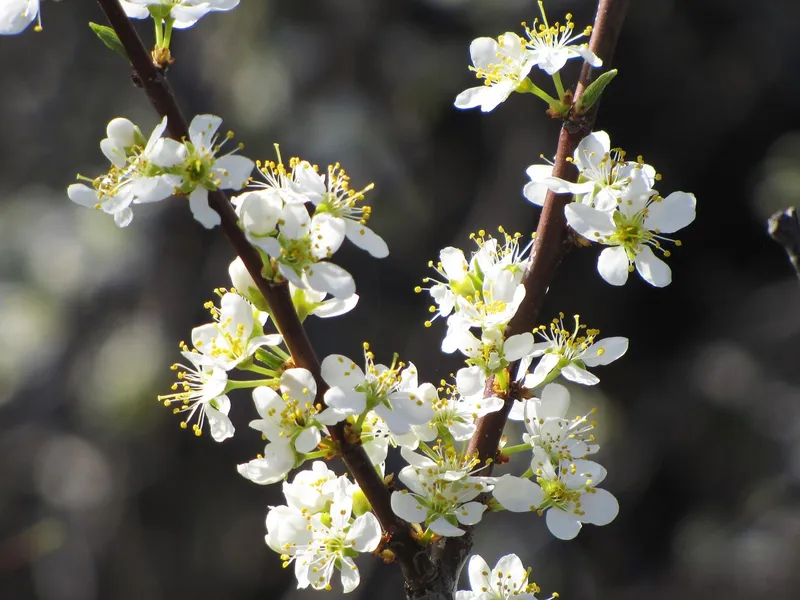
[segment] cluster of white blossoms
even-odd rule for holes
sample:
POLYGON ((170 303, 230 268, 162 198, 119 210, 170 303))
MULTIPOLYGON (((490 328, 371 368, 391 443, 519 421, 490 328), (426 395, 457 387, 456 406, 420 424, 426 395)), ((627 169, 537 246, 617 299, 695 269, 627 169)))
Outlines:
POLYGON ((268 546, 281 555, 284 568, 293 563, 299 589, 310 587, 317 590, 331 590, 331 578, 339 571, 344 593, 354 590, 360 582, 359 570, 353 559, 360 554, 377 550, 382 536, 380 525, 363 498, 363 493, 344 476, 338 477, 320 461, 315 461, 309 470, 299 471, 292 483, 284 482, 283 489, 287 504, 270 508, 266 518, 267 533, 265 539, 268 546))
MULTIPOLYGON (((209 12, 216 11, 228 11, 238 6, 240 0, 119 0, 124 11, 129 17, 138 19, 149 18, 169 20, 170 26, 178 29, 190 27, 209 12)), ((33 21, 37 21, 36 30, 41 30, 40 5, 40 0, 1 0, 0 5, 0 35, 11 35, 18 34, 25 30, 33 21)))
POLYGON ((107 126, 107 137, 100 142, 101 149, 111 163, 110 171, 93 179, 85 178, 92 185, 72 184, 67 191, 70 199, 80 205, 102 211, 112 216, 119 227, 129 226, 133 218, 132 205, 156 202, 174 196, 187 197, 194 217, 205 227, 210 228, 220 224, 220 217, 208 204, 208 192, 220 189, 242 189, 249 180, 255 163, 250 159, 234 154, 238 147, 232 152, 219 156, 222 145, 233 136, 230 132, 219 143, 217 133, 222 119, 213 115, 197 115, 189 126, 189 139, 181 142, 162 137, 168 125, 166 116, 146 140, 140 129, 129 120, 122 118, 113 119, 107 126))
POLYGON ((681 242, 665 236, 686 227, 694 220, 696 201, 694 195, 686 192, 674 192, 663 198, 653 186, 661 179, 652 166, 644 163, 640 157, 636 162, 626 160, 624 150, 612 149, 608 133, 599 130, 584 138, 576 148, 572 161, 579 172, 578 180, 575 184, 553 176, 550 165, 533 165, 526 171, 531 180, 523 189, 524 196, 534 204, 542 206, 548 190, 561 194, 574 194, 575 200, 564 208, 569 227, 587 240, 609 246, 599 255, 598 270, 603 279, 615 286, 624 285, 630 272, 636 269, 644 280, 656 287, 664 287, 672 281, 671 269, 655 252, 669 258, 671 251, 663 247, 662 242, 671 242, 680 247, 681 242))
POLYGON ((596 487, 605 479, 606 471, 601 465, 585 459, 588 455, 596 453, 599 449, 592 434, 595 424, 587 415, 567 418, 571 396, 566 388, 558 384, 547 384, 539 397, 527 399, 516 405, 509 418, 523 421, 526 430, 522 443, 513 450, 531 449, 532 453, 529 469, 520 477, 506 474, 494 480, 493 496, 504 509, 514 512, 536 512, 540 515, 545 514, 548 528, 554 536, 565 540, 575 538, 583 524, 606 525, 617 516, 619 508, 617 501, 610 492, 596 487))
MULTIPOLYGON (((181 417, 181 427, 222 442, 237 431, 229 415, 235 390, 249 390, 252 400, 251 434, 264 451, 236 468, 243 477, 262 486, 282 482, 286 505, 269 507, 265 542, 293 569, 300 588, 330 589, 337 570, 344 593, 358 586, 357 554, 370 552, 391 560, 391 548, 382 546, 403 524, 390 516, 384 533, 366 497, 373 467, 382 478, 390 449, 397 449, 406 464, 396 479, 386 476, 388 506, 422 545, 443 543, 442 538, 460 538, 492 511, 536 512, 557 539, 574 539, 584 524, 607 525, 620 510, 615 496, 601 488, 607 470, 589 458, 598 453, 593 413, 569 417, 570 391, 554 381, 560 377, 576 385, 596 385, 600 380, 592 370, 621 358, 629 348, 625 337, 601 338, 575 315, 574 326, 566 326, 563 313, 547 325, 520 332, 515 317, 526 298, 526 274, 533 244, 500 228, 497 239, 481 231, 471 237, 477 247, 469 256, 455 246, 442 249, 425 286, 432 299, 427 327, 440 318, 447 321, 441 351, 464 356, 464 366, 439 383, 421 382, 416 366, 394 357, 388 365, 378 363, 366 342, 363 363, 332 353, 318 364, 291 356, 280 333, 269 330, 272 311, 265 297, 290 298, 301 323, 312 314, 326 319, 351 311, 358 303, 353 276, 330 260, 346 239, 378 259, 389 255, 385 241, 367 225, 372 209, 363 203, 373 184, 357 189, 338 162, 324 170, 301 158, 260 162, 221 149, 233 134, 217 135, 222 119, 208 114, 193 118, 185 139, 163 137, 169 125, 165 117, 148 138, 128 119, 112 119, 100 147, 111 164, 107 174, 68 187, 71 201, 108 213, 121 228, 131 224, 134 206, 176 197, 187 198, 194 217, 208 229, 221 223, 221 215, 209 205, 209 192, 237 190, 231 200, 241 232, 261 258, 260 275, 284 296, 273 296, 252 278, 255 266, 236 258, 228 268, 233 288, 215 290, 219 301, 206 303, 212 320, 191 330, 191 344, 180 342, 183 361, 172 366, 178 381, 159 400, 181 417), (501 428, 487 432, 480 424, 503 420, 506 416, 525 425, 515 444, 502 437, 497 449, 480 446, 501 428), (360 444, 367 459, 347 463, 364 489, 330 470, 324 462, 360 444), (516 453, 531 454, 523 473, 490 474, 489 467, 516 453)), ((531 165, 524 196, 541 207, 552 193, 575 195, 564 211, 569 225, 579 236, 607 246, 597 262, 600 274, 613 285, 623 285, 632 269, 658 288, 671 282, 671 269, 653 252, 670 255, 661 244, 695 218, 695 196, 680 191, 661 198, 655 187, 661 176, 641 159, 629 162, 602 131, 582 139, 570 161, 578 170, 577 183, 554 177, 552 165, 531 165)), ((572 120, 586 109, 562 83, 561 71, 568 60, 578 57, 594 68, 604 64, 582 40, 592 28, 577 32, 569 14, 563 23, 549 23, 540 0, 541 19, 524 26, 524 37, 508 32, 496 39, 481 37, 471 43, 472 70, 484 84, 458 94, 455 106, 492 111, 515 91, 534 94, 547 102, 549 116, 572 120), (557 95, 551 96, 530 80, 535 66, 551 77, 557 95)), ((120 0, 129 18, 152 18, 156 28, 153 61, 162 67, 173 62, 168 50, 173 29, 188 28, 209 12, 232 10, 240 0, 120 0)), ((456 600, 535 600, 539 590, 516 555, 508 554, 492 570, 480 556, 472 556, 468 570, 471 591, 457 591, 456 600)), ((39 17, 39 0, 3 0, 0 6, 0 34, 18 33, 39 17)), ((291 340, 292 321, 275 323, 291 340)), ((594 102, 615 72, 596 90, 594 102)))
POLYGON ((480 107, 483 112, 490 112, 509 97, 512 92, 533 93, 542 98, 555 109, 568 98, 558 73, 571 58, 581 58, 594 67, 602 67, 602 60, 589 49, 586 43, 575 43, 591 33, 591 26, 577 33, 571 15, 567 14, 564 23, 549 23, 544 11, 543 2, 538 2, 543 21, 536 19, 531 27, 524 24, 526 38, 508 31, 496 39, 485 37, 475 39, 469 48, 473 65, 470 69, 475 72, 476 77, 483 80, 483 85, 467 89, 456 97, 454 105, 461 109, 480 107), (551 97, 530 81, 529 74, 535 66, 552 77, 558 94, 558 100, 551 97))
POLYGON ((371 184, 360 190, 351 189, 349 177, 339 164, 329 166, 325 174, 320 174, 318 167, 298 158, 292 158, 287 166, 280 159, 276 161, 258 162, 257 168, 260 179, 254 179, 249 190, 232 199, 246 238, 261 253, 268 277, 288 280, 296 288, 312 294, 328 294, 344 302, 355 294, 355 283, 348 272, 329 260, 346 239, 378 258, 385 258, 389 252, 386 243, 366 225, 372 208, 364 204, 365 194, 373 188, 371 184))

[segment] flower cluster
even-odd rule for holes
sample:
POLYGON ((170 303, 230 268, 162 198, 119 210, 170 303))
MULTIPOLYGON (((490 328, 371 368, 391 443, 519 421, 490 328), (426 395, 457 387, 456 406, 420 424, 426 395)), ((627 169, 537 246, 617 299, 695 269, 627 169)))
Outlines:
POLYGON ((299 589, 310 587, 319 590, 330 590, 333 574, 339 570, 344 593, 351 592, 360 582, 359 571, 353 559, 360 553, 375 551, 381 542, 381 530, 377 520, 371 512, 367 512, 361 491, 345 477, 338 477, 320 461, 312 463, 312 469, 299 472, 291 484, 284 482, 283 489, 287 504, 270 508, 266 520, 267 533, 265 539, 268 547, 281 554, 284 568, 293 563, 299 589))
POLYGON ((612 148, 607 132, 597 131, 584 138, 575 150, 572 162, 579 171, 578 182, 574 183, 552 176, 552 169, 545 165, 533 165, 526 171, 531 180, 523 190, 525 197, 534 204, 542 206, 547 191, 575 194, 575 201, 565 207, 567 222, 572 229, 587 240, 609 246, 599 255, 598 271, 605 280, 613 285, 624 285, 630 272, 636 269, 644 280, 657 287, 663 287, 671 283, 671 271, 668 265, 655 254, 654 249, 667 258, 671 252, 662 246, 662 242, 669 241, 680 247, 680 241, 664 236, 684 228, 694 220, 696 200, 693 194, 676 191, 663 198, 653 187, 661 179, 653 167, 644 163, 640 156, 637 161, 627 161, 622 150, 612 148))
POLYGON ((558 73, 570 58, 581 58, 594 67, 602 66, 602 61, 584 44, 574 43, 591 33, 591 26, 576 34, 571 14, 567 14, 564 24, 548 22, 543 6, 540 1, 541 23, 537 18, 531 27, 524 24, 526 39, 512 32, 506 32, 496 39, 485 37, 475 39, 469 47, 473 66, 469 68, 474 71, 477 78, 483 80, 483 85, 467 89, 456 97, 454 105, 461 109, 480 107, 483 112, 490 112, 509 97, 514 91, 533 93, 542 98, 555 109, 568 98, 558 73), (553 77, 559 99, 554 99, 532 83, 528 77, 533 67, 537 67, 553 77))
POLYGON ((494 480, 493 497, 507 510, 514 512, 536 511, 539 515, 546 513, 546 523, 552 534, 561 539, 573 539, 584 524, 607 525, 617 516, 619 507, 615 498, 610 492, 596 487, 605 479, 606 471, 602 466, 585 458, 599 450, 592 434, 595 425, 584 416, 568 419, 566 415, 569 408, 570 396, 566 388, 557 384, 548 384, 539 398, 523 400, 511 418, 522 418, 526 429, 522 444, 514 450, 531 449, 532 455, 529 470, 520 477, 507 474, 494 480))
POLYGON ((391 507, 396 515, 412 523, 423 523, 427 526, 426 536, 430 539, 433 534, 444 537, 456 537, 464 535, 465 530, 458 526, 470 526, 479 523, 487 506, 476 498, 493 487, 487 478, 474 475, 474 469, 479 462, 474 456, 456 449, 453 444, 443 443, 429 447, 421 443, 422 454, 413 452, 405 448, 400 449, 402 456, 409 464, 400 471, 399 479, 409 489, 392 492, 391 507))
POLYGON ((375 257, 382 258, 388 256, 388 248, 384 241, 366 225, 372 210, 363 204, 367 192, 373 188, 371 184, 360 190, 351 189, 349 175, 337 164, 329 167, 325 175, 319 173, 318 168, 298 158, 292 158, 287 167, 280 159, 256 164, 262 180, 252 181, 254 188, 232 199, 246 237, 261 252, 269 277, 288 280, 296 288, 310 293, 310 301, 315 303, 315 295, 330 294, 343 302, 355 294, 355 283, 348 272, 328 260, 340 247, 346 238, 375 257), (310 215, 306 204, 314 208, 310 215))
POLYGON ((133 218, 132 205, 161 201, 173 195, 188 197, 193 216, 208 229, 220 223, 220 216, 208 205, 208 192, 220 189, 241 189, 248 181, 254 165, 250 159, 230 153, 218 157, 222 146, 233 134, 229 132, 220 144, 216 135, 222 120, 214 115, 198 115, 193 119, 189 129, 189 139, 181 142, 162 137, 167 127, 166 116, 146 141, 138 127, 127 119, 117 118, 111 121, 107 128, 107 138, 101 141, 101 149, 111 163, 109 172, 94 179, 84 178, 92 185, 72 184, 67 191, 71 200, 83 206, 100 210, 113 216, 116 224, 121 227, 129 225, 133 218))
MULTIPOLYGON (((563 313, 547 324, 522 332, 515 317, 525 299, 531 244, 501 228, 496 239, 482 230, 470 237, 477 247, 469 256, 456 247, 445 247, 430 266, 437 274, 422 280, 433 301, 426 327, 441 318, 447 321, 441 351, 463 356, 463 366, 437 385, 421 381, 415 364, 394 358, 388 365, 377 363, 368 343, 360 364, 340 354, 330 354, 319 364, 288 354, 281 333, 268 331, 272 316, 291 343, 298 323, 284 320, 273 298, 290 298, 300 322, 312 315, 329 318, 351 311, 358 302, 354 277, 331 260, 346 239, 376 258, 388 257, 388 245, 368 225, 372 209, 364 203, 374 184, 354 188, 339 162, 322 169, 300 158, 270 160, 256 163, 233 152, 220 153, 233 134, 218 135, 220 117, 198 114, 181 140, 165 138, 166 116, 147 137, 129 119, 113 118, 99 147, 111 164, 106 174, 69 186, 68 197, 78 204, 106 212, 122 228, 132 223, 134 206, 176 197, 187 198, 194 218, 209 229, 234 214, 228 207, 209 206, 209 191, 242 190, 231 201, 240 232, 261 258, 258 284, 252 262, 235 259, 228 268, 233 288, 215 290, 219 301, 206 303, 212 320, 191 330, 190 344, 180 342, 183 362, 173 365, 177 380, 160 401, 181 416, 181 427, 222 442, 236 433, 230 414, 233 391, 250 390, 254 417, 248 425, 262 436, 263 453, 237 467, 242 477, 261 485, 282 482, 286 505, 270 507, 266 519, 266 544, 281 555, 284 568, 293 565, 299 588, 329 589, 337 570, 345 593, 359 585, 358 553, 371 552, 391 559, 392 549, 381 548, 382 530, 366 496, 373 467, 382 478, 390 448, 398 448, 407 465, 370 500, 389 498, 383 507, 411 526, 412 535, 422 546, 465 535, 488 511, 537 512, 557 539, 574 539, 584 524, 607 525, 620 510, 615 496, 601 488, 607 470, 589 458, 599 451, 592 412, 569 418, 570 391, 553 381, 560 377, 578 385, 596 385, 600 379, 590 370, 614 362, 629 350, 625 337, 602 338, 574 315, 574 326, 565 326, 563 313), (507 417, 525 426, 518 443, 486 449, 480 419, 486 424, 507 417), (524 473, 492 476, 488 467, 516 453, 531 454, 524 473), (322 460, 344 454, 360 486, 330 470, 322 460), (345 450, 364 449, 357 461, 345 450)), ((655 188, 661 177, 641 157, 631 162, 602 130, 582 139, 570 161, 578 171, 576 183, 554 176, 552 165, 531 165, 523 194, 540 207, 549 193, 574 195, 564 212, 569 226, 581 237, 607 246, 597 262, 600 275, 614 285, 623 285, 633 269, 655 287, 670 284, 671 270, 653 251, 669 256, 662 243, 695 218, 695 196, 677 191, 663 198, 655 188)), ((541 19, 524 26, 524 37, 508 31, 496 39, 480 37, 470 45, 474 73, 484 84, 459 93, 454 106, 492 111, 514 92, 533 93, 548 103, 550 116, 570 120, 586 109, 561 82, 561 70, 572 57, 598 68, 603 63, 583 40, 592 28, 577 31, 569 13, 563 23, 549 23, 540 0, 541 19), (535 66, 553 79, 554 97, 530 81, 535 66)), ((173 29, 188 28, 209 12, 232 10, 240 0, 119 0, 130 18, 152 18, 155 25, 154 63, 163 68, 173 62, 169 49, 173 29)), ((508 554, 492 570, 480 556, 473 556, 468 567, 471 591, 458 591, 457 600, 535 600, 539 590, 516 555, 508 554)), ((0 34, 18 33, 39 17, 39 0, 4 0, 0 13, 0 34)), ((389 540, 403 524, 389 515, 386 535, 389 540)))

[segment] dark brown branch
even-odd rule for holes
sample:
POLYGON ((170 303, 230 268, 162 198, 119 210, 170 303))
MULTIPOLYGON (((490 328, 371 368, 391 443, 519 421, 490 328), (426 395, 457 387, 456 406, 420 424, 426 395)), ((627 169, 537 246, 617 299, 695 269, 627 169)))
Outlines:
MULTIPOLYGON (((532 255, 523 280, 526 291, 525 299, 506 329, 506 337, 532 330, 537 324, 538 317, 546 292, 552 281, 559 263, 571 246, 563 207, 572 200, 571 194, 559 194, 549 191, 544 202, 537 229, 532 255)), ((609 68, 630 0, 600 0, 589 44, 590 49, 603 60, 604 70, 609 68)), ((598 103, 585 114, 566 121, 561 129, 553 171, 553 176, 574 182, 577 178, 577 170, 568 160, 573 154, 579 142, 590 133, 595 122, 598 103)), ((482 462, 495 459, 502 434, 509 412, 517 395, 517 390, 512 386, 502 410, 487 415, 478 421, 476 433, 470 442, 470 450, 477 453, 482 462)), ((584 64, 573 100, 573 106, 591 82, 595 73, 588 64, 584 64)), ((487 383, 487 395, 492 393, 492 380, 487 383)), ((515 373, 516 365, 510 365, 511 374, 515 373)))
MULTIPOLYGON (((221 191, 209 192, 209 204, 220 216, 222 230, 266 299, 274 321, 281 334, 296 366, 309 370, 317 381, 318 389, 317 403, 324 404, 323 397, 327 387, 321 377, 320 363, 292 303, 287 284, 268 281, 261 274, 262 262, 258 253, 249 243, 237 223, 237 216, 225 193, 221 191)), ((425 569, 426 563, 420 556, 420 546, 411 536, 408 524, 396 517, 391 509, 389 491, 369 460, 362 446, 348 442, 343 423, 330 429, 331 438, 338 442, 340 453, 347 467, 365 494, 383 528, 390 536, 390 546, 408 579, 413 578, 420 569, 425 569)), ((175 140, 189 139, 188 125, 162 69, 155 64, 132 24, 117 0, 97 0, 111 26, 116 32, 131 62, 137 84, 142 87, 157 113, 168 118, 168 132, 175 140)))
POLYGON ((770 217, 768 221, 768 231, 770 235, 775 241, 783 246, 793 267, 798 278, 800 278, 800 218, 795 207, 791 207, 777 212, 770 217))

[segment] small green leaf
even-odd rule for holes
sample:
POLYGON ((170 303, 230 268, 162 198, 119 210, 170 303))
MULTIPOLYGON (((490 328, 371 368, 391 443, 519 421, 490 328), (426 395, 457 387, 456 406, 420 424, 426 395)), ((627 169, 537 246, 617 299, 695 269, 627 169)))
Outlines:
POLYGON ((591 83, 578 100, 575 107, 575 112, 579 114, 583 113, 590 109, 600 98, 605 89, 618 73, 615 68, 600 75, 596 80, 591 83))
POLYGON ((90 22, 89 25, 94 32, 98 37, 107 47, 121 55, 124 59, 128 60, 127 54, 115 31, 110 27, 101 25, 96 23, 90 22))

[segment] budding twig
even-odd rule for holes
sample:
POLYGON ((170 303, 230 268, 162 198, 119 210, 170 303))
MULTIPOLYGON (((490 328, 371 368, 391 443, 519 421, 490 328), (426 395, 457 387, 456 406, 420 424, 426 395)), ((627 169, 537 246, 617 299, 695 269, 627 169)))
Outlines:
MULTIPOLYGON (((505 337, 531 331, 537 324, 538 315, 547 290, 552 281, 559 263, 571 246, 563 207, 572 200, 571 194, 558 194, 548 190, 539 221, 531 257, 523 280, 526 295, 515 316, 506 328, 505 337)), ((589 44, 590 50, 603 60, 604 68, 609 68, 630 0, 600 0, 589 44)), ((552 176, 574 182, 577 178, 577 171, 569 161, 580 141, 590 134, 596 118, 598 102, 589 111, 574 119, 566 120, 561 130, 552 176)), ((470 442, 469 450, 477 453, 482 463, 494 460, 508 415, 515 399, 514 388, 507 396, 503 409, 478 419, 476 432, 470 442)), ((584 64, 573 98, 574 107, 592 80, 593 72, 589 64, 584 64)), ((491 379, 487 384, 487 395, 493 393, 491 379)), ((509 367, 513 375, 516 370, 516 363, 509 367)))
MULTIPOLYGON (((209 204, 220 216, 222 230, 242 261, 269 305, 272 318, 283 337, 296 366, 310 371, 316 380, 318 392, 316 402, 324 405, 323 396, 328 387, 322 379, 320 363, 296 312, 289 293, 288 284, 268 281, 261 275, 262 261, 256 249, 248 242, 239 226, 236 214, 226 194, 220 190, 209 192, 209 204)), ((420 545, 411 537, 409 525, 394 515, 390 503, 390 494, 383 481, 369 460, 362 446, 348 442, 344 433, 344 422, 328 429, 332 438, 338 443, 340 453, 348 469, 366 496, 383 529, 391 536, 390 547, 408 580, 428 564, 420 560, 420 545)), ((189 139, 188 125, 163 70, 155 64, 118 0, 97 0, 110 25, 114 29, 130 60, 137 85, 141 86, 157 113, 168 118, 167 125, 170 136, 176 140, 189 139)))

